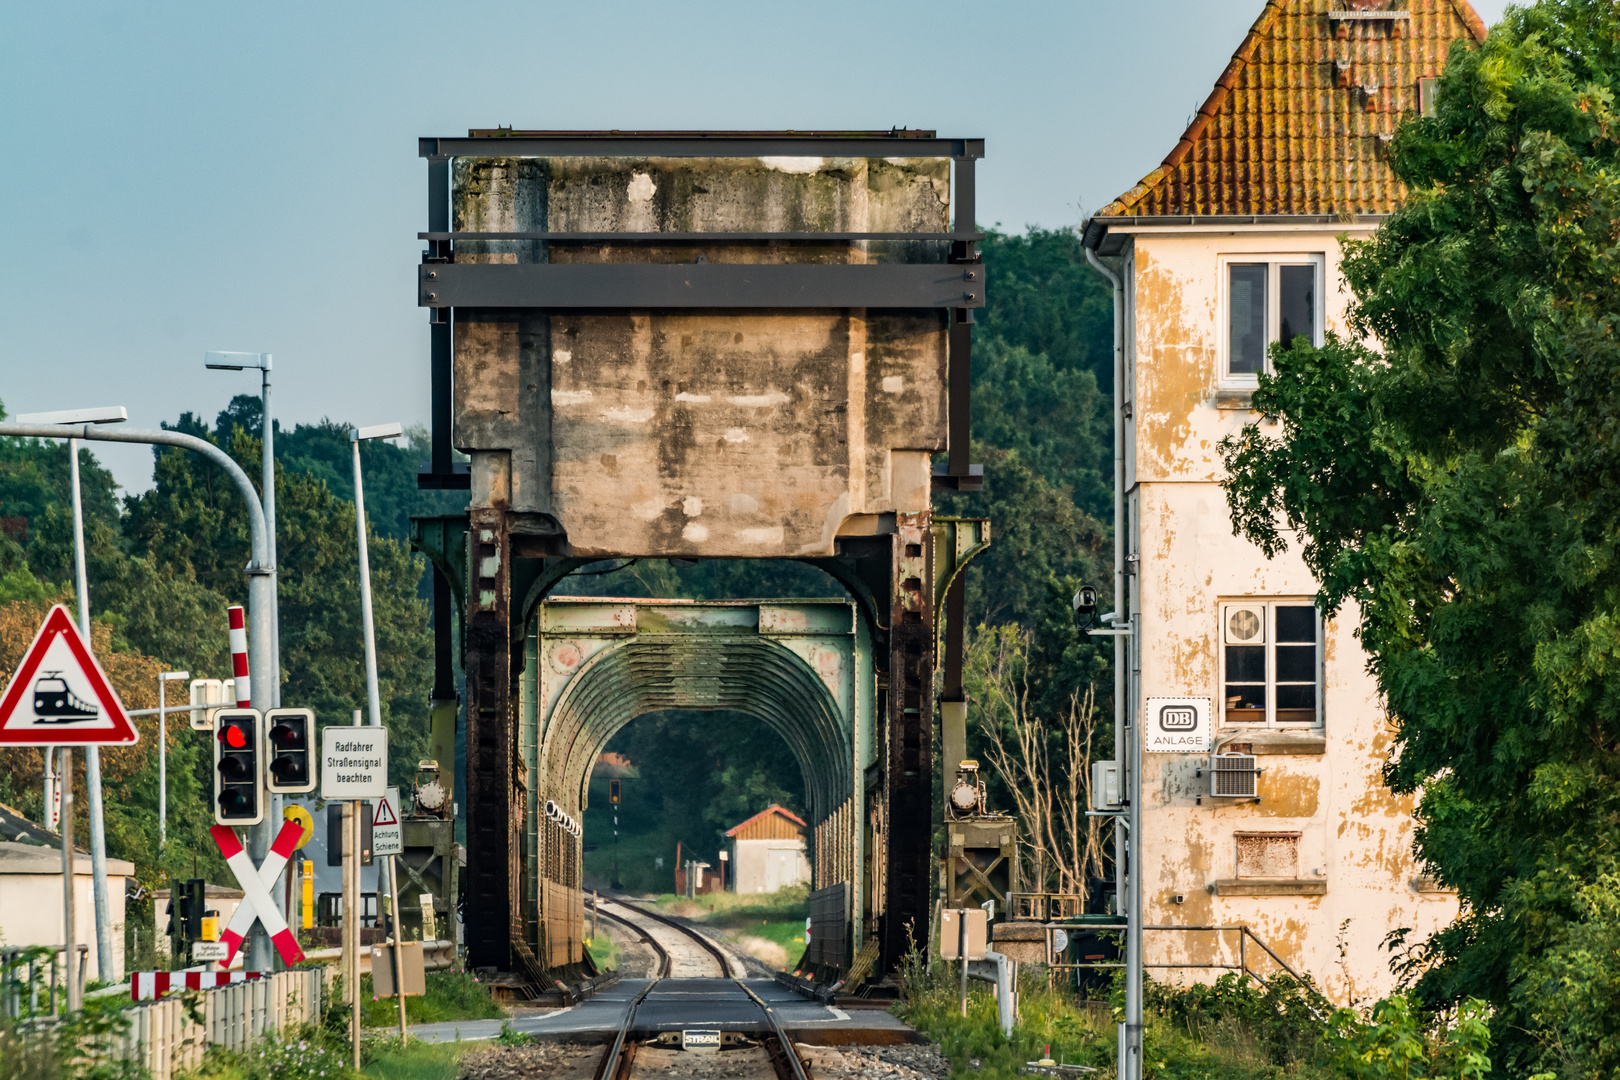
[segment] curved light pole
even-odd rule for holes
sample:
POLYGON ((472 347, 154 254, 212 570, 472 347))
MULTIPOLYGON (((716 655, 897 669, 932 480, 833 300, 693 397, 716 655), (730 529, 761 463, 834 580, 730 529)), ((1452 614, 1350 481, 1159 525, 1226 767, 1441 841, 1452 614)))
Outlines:
MULTIPOLYGON (((252 560, 247 567, 250 660, 254 670, 269 671, 273 662, 273 616, 276 570, 270 555, 268 532, 259 496, 246 474, 221 448, 207 441, 181 432, 106 429, 87 424, 0 423, 0 436, 11 436, 175 446, 197 452, 222 469, 235 484, 246 505, 250 531, 252 560)), ((274 951, 261 923, 255 923, 249 942, 248 969, 274 971, 274 951)), ((269 851, 277 823, 267 815, 264 821, 251 829, 248 848, 255 863, 261 863, 269 851)), ((272 708, 270 696, 274 679, 255 679, 252 683, 252 707, 262 711, 272 708)))

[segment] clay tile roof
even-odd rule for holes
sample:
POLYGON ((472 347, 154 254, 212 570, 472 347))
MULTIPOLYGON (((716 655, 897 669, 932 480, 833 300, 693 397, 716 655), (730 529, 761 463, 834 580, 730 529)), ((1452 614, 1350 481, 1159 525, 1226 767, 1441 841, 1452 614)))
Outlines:
POLYGON ((1404 195, 1383 150, 1402 117, 1419 111, 1419 79, 1440 75, 1452 43, 1460 39, 1484 40, 1486 28, 1467 0, 1269 0, 1197 114, 1160 166, 1096 216, 1312 215, 1389 213, 1404 195))
POLYGON ((727 831, 725 835, 734 837, 748 826, 772 814, 778 814, 792 821, 802 828, 807 827, 806 822, 778 804, 772 804, 771 806, 740 823, 727 831))

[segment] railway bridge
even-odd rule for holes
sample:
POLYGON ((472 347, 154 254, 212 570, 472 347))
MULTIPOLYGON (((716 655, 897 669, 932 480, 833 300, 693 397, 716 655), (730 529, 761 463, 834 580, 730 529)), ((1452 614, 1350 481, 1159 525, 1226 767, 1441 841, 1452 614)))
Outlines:
POLYGON ((668 708, 740 710, 779 731, 803 768, 813 831, 812 867, 828 941, 827 966, 844 969, 869 941, 886 966, 926 933, 937 870, 932 855, 935 704, 949 755, 962 753, 961 610, 963 566, 990 542, 985 520, 934 518, 930 492, 982 488, 982 469, 967 460, 971 328, 986 291, 974 224, 973 175, 983 140, 937 138, 932 132, 744 133, 525 132, 500 129, 420 142, 429 177, 427 248, 419 272, 419 303, 430 311, 433 457, 419 472, 421 487, 468 491, 467 514, 415 521, 412 541, 435 565, 435 742, 438 755, 465 739, 466 922, 470 963, 540 978, 580 959, 581 842, 540 811, 549 799, 576 818, 586 809, 590 765, 615 732, 642 713, 668 708), (590 563, 613 557, 794 559, 820 567, 845 588, 840 598, 701 602, 566 596, 568 575, 590 563))

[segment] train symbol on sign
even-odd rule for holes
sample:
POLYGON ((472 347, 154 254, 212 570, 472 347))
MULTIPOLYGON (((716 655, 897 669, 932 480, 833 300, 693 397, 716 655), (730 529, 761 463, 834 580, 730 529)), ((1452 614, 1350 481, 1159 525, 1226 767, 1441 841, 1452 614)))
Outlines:
POLYGON ((1159 725, 1163 731, 1191 731, 1197 728, 1197 712, 1194 707, 1182 705, 1167 705, 1160 708, 1159 725))
POLYGON ((35 682, 33 690, 33 711, 40 722, 70 723, 94 719, 99 716, 100 710, 94 705, 79 698, 70 691, 60 671, 43 672, 35 682))

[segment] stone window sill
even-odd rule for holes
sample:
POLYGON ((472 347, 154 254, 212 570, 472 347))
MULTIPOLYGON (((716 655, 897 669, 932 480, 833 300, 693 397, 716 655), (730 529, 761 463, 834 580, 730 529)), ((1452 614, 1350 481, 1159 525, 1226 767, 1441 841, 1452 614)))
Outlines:
POLYGON ((1324 755, 1326 750, 1326 740, 1324 731, 1303 729, 1223 728, 1217 734, 1217 749, 1223 750, 1233 744, 1247 744, 1250 748, 1248 752, 1258 756, 1271 755, 1324 755))
POLYGON ((1325 879, 1276 880, 1250 879, 1227 879, 1213 882, 1209 889, 1217 896, 1244 896, 1253 897, 1276 896, 1307 896, 1326 895, 1327 883, 1325 879))
POLYGON ((1217 389, 1215 397, 1215 405, 1218 410, 1252 410, 1252 399, 1253 389, 1217 389))

